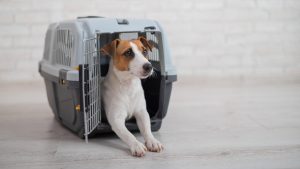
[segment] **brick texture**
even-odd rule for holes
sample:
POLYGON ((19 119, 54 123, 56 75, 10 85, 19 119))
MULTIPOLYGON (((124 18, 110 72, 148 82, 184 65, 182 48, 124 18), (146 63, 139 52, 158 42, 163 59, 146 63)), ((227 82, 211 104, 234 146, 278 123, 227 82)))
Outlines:
POLYGON ((82 15, 97 15, 111 17, 149 18, 157 20, 163 25, 168 36, 174 62, 177 67, 179 75, 190 75, 207 77, 222 76, 237 76, 242 77, 267 75, 293 76, 300 79, 300 0, 191 0, 187 1, 171 0, 156 0, 150 1, 142 0, 120 1, 115 0, 105 1, 89 0, 91 1, 77 0, 0 0, 0 82, 36 81, 41 79, 37 70, 38 61, 42 58, 44 38, 47 27, 49 23, 67 19, 72 19, 82 15))

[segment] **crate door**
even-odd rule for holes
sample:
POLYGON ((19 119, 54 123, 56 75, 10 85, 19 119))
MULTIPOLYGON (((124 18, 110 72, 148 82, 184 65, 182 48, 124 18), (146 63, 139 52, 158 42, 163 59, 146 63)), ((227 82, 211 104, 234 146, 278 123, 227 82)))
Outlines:
POLYGON ((96 38, 84 39, 84 64, 80 67, 81 75, 81 80, 82 100, 84 117, 84 121, 85 133, 84 132, 86 142, 88 142, 88 135, 96 129, 99 124, 101 120, 101 102, 100 85, 101 77, 100 60, 100 56, 97 49, 97 41, 96 38))

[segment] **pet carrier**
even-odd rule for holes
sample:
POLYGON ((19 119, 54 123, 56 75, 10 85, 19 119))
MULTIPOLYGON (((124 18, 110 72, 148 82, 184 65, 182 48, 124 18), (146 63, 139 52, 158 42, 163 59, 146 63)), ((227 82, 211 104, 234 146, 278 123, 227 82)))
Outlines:
MULTIPOLYGON (((87 17, 79 17, 75 20, 66 21, 50 24, 46 34, 43 59, 39 63, 39 72, 44 78, 49 104, 53 111, 55 118, 70 130, 76 133, 87 141, 88 137, 96 133, 110 132, 111 129, 105 118, 105 110, 101 105, 101 95, 100 85, 108 70, 110 57, 102 57, 99 49, 116 38, 125 39, 133 39, 139 36, 144 36, 155 46, 149 54, 149 60, 152 64, 155 72, 154 75, 142 81, 142 85, 144 90, 147 108, 151 119, 151 129, 154 131, 160 130, 162 119, 166 116, 173 82, 177 80, 176 70, 171 61, 171 57, 165 35, 159 23, 152 20, 124 19, 117 19, 92 16, 87 17)), ((135 120, 133 119, 126 122, 126 127, 130 130, 138 130, 135 120)))

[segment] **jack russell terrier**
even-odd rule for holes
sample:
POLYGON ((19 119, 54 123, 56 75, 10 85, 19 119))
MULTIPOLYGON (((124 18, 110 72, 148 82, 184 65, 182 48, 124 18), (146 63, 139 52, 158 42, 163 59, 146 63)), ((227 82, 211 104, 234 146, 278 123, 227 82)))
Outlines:
POLYGON ((142 36, 137 39, 131 40, 123 40, 117 39, 101 48, 101 52, 111 57, 109 69, 106 77, 102 85, 102 97, 106 113, 107 119, 112 129, 130 148, 132 155, 140 157, 145 155, 146 151, 159 152, 163 150, 163 145, 151 134, 150 118, 146 108, 146 103, 144 93, 140 79, 145 79, 153 73, 153 69, 151 64, 147 59, 148 51, 151 51, 153 46, 142 36), (129 132, 125 125, 125 121, 132 117, 135 117, 139 129, 145 140, 145 145, 138 141, 133 134, 129 132))

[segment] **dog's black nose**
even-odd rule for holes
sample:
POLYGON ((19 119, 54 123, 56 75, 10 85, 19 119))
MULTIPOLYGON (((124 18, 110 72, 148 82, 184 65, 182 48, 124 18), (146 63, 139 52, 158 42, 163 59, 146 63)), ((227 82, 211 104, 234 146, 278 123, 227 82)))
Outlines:
POLYGON ((152 69, 152 67, 151 63, 145 63, 143 66, 143 68, 145 72, 145 73, 149 73, 152 69))

